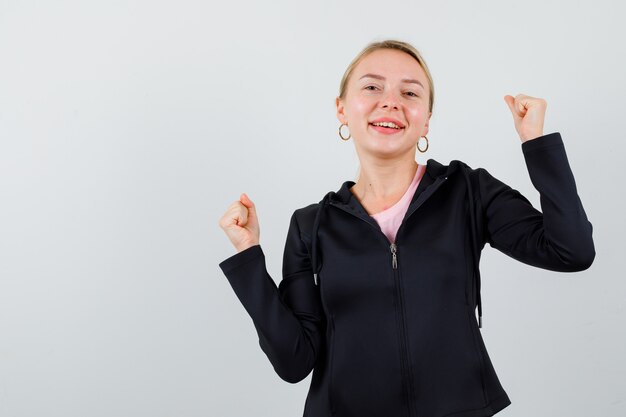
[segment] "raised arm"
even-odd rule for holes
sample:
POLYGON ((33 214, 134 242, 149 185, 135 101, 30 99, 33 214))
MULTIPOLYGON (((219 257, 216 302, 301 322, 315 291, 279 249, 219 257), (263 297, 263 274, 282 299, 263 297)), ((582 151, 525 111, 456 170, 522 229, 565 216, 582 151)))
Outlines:
POLYGON ((300 230, 295 211, 291 218, 283 258, 283 278, 278 287, 267 272, 264 254, 260 245, 254 245, 222 261, 219 265, 245 309, 251 317, 259 337, 259 343, 278 375, 284 380, 291 383, 299 382, 311 372, 319 355, 324 335, 324 320, 318 288, 313 285, 312 270, 307 249, 301 238, 300 230))
POLYGON ((592 236, 592 225, 588 220, 579 196, 560 133, 542 134, 547 103, 545 99, 519 94, 514 97, 507 95, 503 97, 511 112, 516 129, 522 142, 522 149, 531 181, 540 194, 540 202, 543 213, 536 210, 526 198, 517 191, 495 178, 486 169, 478 168, 479 193, 482 217, 487 242, 493 247, 514 258, 528 264, 546 269, 566 272, 579 271, 589 268, 595 257, 595 249, 592 236))

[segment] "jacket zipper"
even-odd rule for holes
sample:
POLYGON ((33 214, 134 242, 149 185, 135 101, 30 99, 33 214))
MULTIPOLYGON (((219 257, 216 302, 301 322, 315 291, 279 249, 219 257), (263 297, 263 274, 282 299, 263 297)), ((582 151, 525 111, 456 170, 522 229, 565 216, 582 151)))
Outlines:
MULTIPOLYGON (((394 285, 398 302, 396 309, 396 313, 398 313, 398 303, 399 305, 399 313, 401 324, 401 348, 402 352, 401 363, 408 404, 409 416, 417 416, 417 411, 413 409, 414 405, 413 377, 408 358, 409 354, 404 313, 404 306, 402 293, 399 280, 399 275, 397 265, 397 243, 392 243, 389 246, 392 256, 392 270, 394 277, 394 285)), ((440 181, 433 183, 429 187, 435 187, 426 198, 406 214, 396 233, 396 242, 400 231, 408 218, 442 185, 444 181, 448 179, 448 175, 444 177, 440 177, 440 181)), ((333 205, 367 223, 375 229, 388 245, 389 240, 380 228, 371 223, 364 218, 345 208, 341 205, 334 204, 332 200, 328 202, 333 205)), ((422 193, 427 191, 423 189, 422 193)))
POLYGON ((391 243, 390 248, 392 255, 392 268, 394 279, 394 286, 396 294, 397 305, 396 310, 396 315, 399 316, 399 332, 401 336, 401 354, 402 367, 405 380, 405 384, 407 403, 409 410, 409 416, 417 415, 417 412, 413 410, 413 392, 412 373, 410 365, 408 343, 406 325, 404 311, 404 305, 401 287, 397 265, 397 247, 396 243, 391 243))

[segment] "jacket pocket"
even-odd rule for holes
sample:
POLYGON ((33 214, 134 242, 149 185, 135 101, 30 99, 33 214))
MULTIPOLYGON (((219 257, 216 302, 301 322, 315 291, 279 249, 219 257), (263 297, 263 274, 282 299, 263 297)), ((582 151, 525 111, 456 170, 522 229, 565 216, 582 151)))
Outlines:
POLYGON ((479 338, 481 336, 478 334, 479 330, 474 314, 473 310, 471 306, 467 306, 467 310, 468 324, 472 335, 473 343, 474 348, 473 349, 479 365, 480 371, 480 376, 484 400, 486 404, 488 401, 485 394, 486 391, 485 386, 485 368, 483 355, 480 346, 479 338))
POLYGON ((330 332, 328 353, 329 357, 328 392, 329 403, 331 414, 335 413, 333 393, 333 372, 334 350, 335 332, 333 316, 329 314, 329 324, 330 332))

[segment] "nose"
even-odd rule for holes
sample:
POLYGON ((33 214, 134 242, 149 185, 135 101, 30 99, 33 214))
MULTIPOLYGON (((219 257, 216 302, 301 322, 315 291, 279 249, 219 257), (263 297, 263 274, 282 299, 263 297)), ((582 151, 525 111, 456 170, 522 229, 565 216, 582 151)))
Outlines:
POLYGON ((381 100, 382 107, 385 108, 398 109, 399 103, 399 101, 396 95, 393 91, 387 91, 381 100))

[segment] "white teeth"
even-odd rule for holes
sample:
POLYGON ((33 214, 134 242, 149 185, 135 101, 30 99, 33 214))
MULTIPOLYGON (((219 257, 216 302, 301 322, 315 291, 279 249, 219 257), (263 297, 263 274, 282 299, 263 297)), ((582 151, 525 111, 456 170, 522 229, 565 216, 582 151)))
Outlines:
POLYGON ((390 122, 375 122, 377 123, 372 123, 373 125, 378 126, 389 127, 397 129, 400 129, 400 127, 394 123, 390 122))

